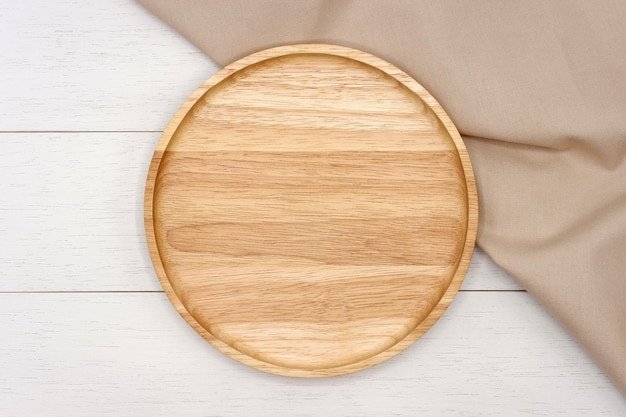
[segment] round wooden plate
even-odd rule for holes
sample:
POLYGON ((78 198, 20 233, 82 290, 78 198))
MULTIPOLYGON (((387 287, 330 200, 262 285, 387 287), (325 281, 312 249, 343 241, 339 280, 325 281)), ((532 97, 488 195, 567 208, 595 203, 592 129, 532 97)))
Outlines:
POLYGON ((460 135, 442 108, 424 88, 397 67, 366 53, 336 45, 290 45, 258 52, 229 65, 205 82, 179 109, 162 136, 151 162, 145 193, 145 221, 148 244, 157 275, 172 303, 193 328, 215 347, 236 360, 270 373, 304 377, 330 376, 354 372, 386 360, 406 348, 434 324, 453 299, 466 272, 474 246, 477 223, 477 196, 471 165, 460 135))

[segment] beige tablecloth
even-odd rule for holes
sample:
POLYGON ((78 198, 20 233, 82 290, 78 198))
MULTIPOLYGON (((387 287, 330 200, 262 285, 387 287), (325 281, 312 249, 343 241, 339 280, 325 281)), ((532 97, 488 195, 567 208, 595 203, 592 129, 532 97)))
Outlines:
POLYGON ((222 66, 259 49, 290 43, 321 42, 349 46, 380 56, 414 76, 441 103, 464 136, 477 177, 481 213, 477 243, 541 302, 576 336, 625 393, 626 384, 626 0, 487 1, 350 1, 236 0, 214 1, 186 0, 138 0, 164 20, 168 22, 222 66))

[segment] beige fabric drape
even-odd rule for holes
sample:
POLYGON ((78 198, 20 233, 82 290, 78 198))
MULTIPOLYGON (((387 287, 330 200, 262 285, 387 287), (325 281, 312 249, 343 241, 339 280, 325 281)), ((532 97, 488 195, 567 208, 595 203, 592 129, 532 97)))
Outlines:
POLYGON ((138 0, 223 66, 254 51, 287 43, 320 42, 350 46, 380 56, 412 75, 438 99, 464 136, 476 173, 481 211, 477 244, 542 302, 573 333, 626 393, 626 166, 626 2, 573 0, 505 2, 489 1, 351 1, 235 0, 213 1, 187 0, 138 0))

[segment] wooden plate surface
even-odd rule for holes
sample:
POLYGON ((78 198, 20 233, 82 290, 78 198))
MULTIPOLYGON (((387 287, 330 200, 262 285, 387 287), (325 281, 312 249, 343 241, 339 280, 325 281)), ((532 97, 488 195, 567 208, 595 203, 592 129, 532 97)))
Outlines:
POLYGON ((333 45, 292 45, 261 51, 235 62, 211 77, 184 103, 166 128, 152 159, 145 192, 145 220, 147 239, 155 270, 169 298, 186 321, 211 344, 234 359, 267 372, 290 376, 313 377, 344 374, 372 366, 402 351, 431 327, 451 302, 467 270, 474 244, 477 224, 477 197, 472 168, 460 135, 439 104, 422 86, 396 67, 367 53, 333 45))

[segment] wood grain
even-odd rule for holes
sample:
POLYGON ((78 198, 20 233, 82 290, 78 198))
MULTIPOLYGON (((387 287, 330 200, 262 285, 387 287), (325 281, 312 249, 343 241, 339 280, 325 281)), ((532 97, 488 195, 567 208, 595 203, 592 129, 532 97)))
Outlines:
POLYGON ((155 133, 6 133, 0 135, 0 209, 0 265, 0 291, 157 291, 162 289, 155 277, 145 242, 143 222, 143 190, 148 169, 147 165, 159 135, 155 133))
MULTIPOLYGON (((144 187, 150 158, 160 135, 156 133, 118 132, 78 132, 74 133, 0 133, 0 193, 3 197, 0 201, 0 235, 4 243, 0 252, 0 292, 47 291, 163 291, 155 275, 145 241, 143 210, 144 187)), ((494 264, 488 256, 477 247, 461 290, 520 290, 519 285, 494 264)))
POLYGON ((134 1, 124 0, 109 0, 106 4, 93 1, 60 0, 54 3, 44 0, 26 0, 17 7, 1 1, 0 50, 0 131, 161 131, 182 101, 212 73, 219 69, 207 56, 192 46, 181 36, 158 21, 134 1))
POLYGON ((146 226, 149 248, 162 285, 183 317, 214 346, 240 361, 269 372, 293 376, 328 376, 357 371, 392 357, 420 337, 445 310, 460 286, 470 261, 476 232, 477 200, 472 169, 460 136, 441 107, 419 84, 390 64, 363 52, 329 45, 295 45, 259 52, 228 66, 203 84, 180 109, 167 127, 153 157, 146 188, 146 226))
POLYGON ((274 416, 288 413, 299 416, 393 415, 498 416, 626 416, 626 399, 564 330, 526 292, 510 292, 520 287, 480 249, 476 250, 460 293, 445 314, 422 339, 393 360, 354 375, 322 380, 280 378, 244 367, 211 348, 176 314, 164 294, 107 292, 160 290, 143 239, 143 194, 146 166, 159 133, 98 133, 103 130, 161 130, 179 104, 218 67, 171 29, 131 1, 30 0, 19 2, 0 2, 1 42, 0 129, 25 131, 0 134, 0 265, 0 291, 12 292, 0 295, 0 415, 16 417, 49 416, 126 416, 130 414, 156 416, 274 416), (32 133, 38 130, 76 131, 72 133, 32 133), (53 291, 45 294, 25 294, 18 291, 53 291))
POLYGON ((525 292, 460 292, 438 323, 416 343, 391 360, 358 373, 330 379, 285 378, 260 372, 236 362, 212 348, 183 321, 163 293, 142 294, 124 293, 0 294, 0 415, 14 417, 109 417, 129 415, 159 417, 272 417, 285 415, 305 417, 324 416, 334 417, 433 416, 466 417, 473 414, 488 417, 515 416, 584 416, 623 417, 626 413, 626 400, 568 334, 525 292))

